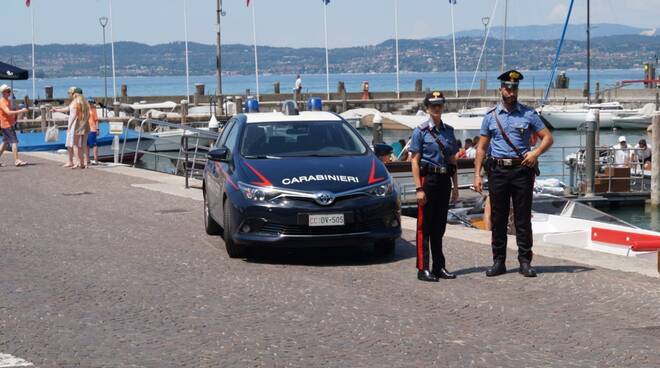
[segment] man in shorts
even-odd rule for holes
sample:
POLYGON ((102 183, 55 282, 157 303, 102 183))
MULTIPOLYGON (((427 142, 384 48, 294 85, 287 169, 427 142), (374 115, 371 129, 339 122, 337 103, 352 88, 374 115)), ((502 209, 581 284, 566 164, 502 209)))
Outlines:
POLYGON ((2 96, 0 99, 0 128, 2 132, 3 138, 2 144, 0 146, 0 158, 8 145, 11 146, 14 159, 14 163, 16 167, 28 165, 25 161, 20 160, 18 156, 18 140, 16 134, 14 125, 16 120, 16 116, 22 114, 27 113, 28 109, 24 108, 19 110, 14 111, 9 98, 11 94, 11 88, 5 84, 0 87, 0 92, 2 96))

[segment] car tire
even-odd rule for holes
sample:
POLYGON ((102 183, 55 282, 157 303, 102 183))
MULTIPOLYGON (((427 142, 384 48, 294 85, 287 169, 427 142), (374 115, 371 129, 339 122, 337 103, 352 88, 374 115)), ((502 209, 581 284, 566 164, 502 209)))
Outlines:
POLYGON ((211 216, 206 192, 204 192, 204 220, 205 230, 208 235, 222 235, 222 228, 211 216))
POLYGON ((224 229, 223 234, 223 238, 225 243, 226 251, 230 258, 244 258, 246 254, 245 248, 235 243, 232 238, 231 235, 234 227, 232 223, 233 219, 230 202, 228 200, 224 202, 223 211, 223 219, 224 217, 223 226, 224 229))
POLYGON ((396 245, 396 239, 386 239, 388 240, 383 240, 379 241, 374 244, 374 249, 375 253, 379 256, 391 256, 395 253, 396 245))

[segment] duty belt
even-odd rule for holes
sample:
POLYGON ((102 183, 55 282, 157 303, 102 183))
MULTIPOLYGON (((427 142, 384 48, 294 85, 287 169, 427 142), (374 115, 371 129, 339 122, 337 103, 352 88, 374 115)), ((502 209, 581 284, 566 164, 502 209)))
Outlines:
POLYGON ((446 174, 448 173, 448 169, 447 167, 429 166, 426 169, 426 173, 429 174, 446 174))
POLYGON ((523 160, 518 158, 493 158, 497 166, 504 167, 514 167, 519 166, 521 165, 523 160))

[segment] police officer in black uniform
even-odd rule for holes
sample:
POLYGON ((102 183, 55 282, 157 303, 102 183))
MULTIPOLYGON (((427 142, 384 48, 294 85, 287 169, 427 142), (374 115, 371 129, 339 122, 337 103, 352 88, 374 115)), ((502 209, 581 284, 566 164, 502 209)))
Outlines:
POLYGON ((531 212, 534 180, 538 172, 538 157, 553 144, 552 134, 545 126, 536 112, 531 108, 517 102, 519 82, 523 79, 523 75, 514 69, 501 74, 498 78, 501 82, 500 90, 502 98, 501 103, 487 113, 482 124, 475 162, 474 188, 481 193, 483 186, 481 170, 484 165, 488 175, 492 214, 492 248, 494 264, 485 274, 490 277, 506 273, 507 222, 509 214, 510 200, 513 200, 514 218, 518 248, 519 272, 526 277, 536 277, 536 272, 531 266, 532 256, 532 241, 531 212), (530 148, 530 139, 534 132, 543 140, 535 149, 530 148), (490 156, 486 159, 486 150, 490 145, 490 156))
POLYGON ((442 121, 441 117, 445 101, 443 94, 438 91, 427 94, 424 103, 430 118, 414 129, 409 150, 412 154, 412 171, 416 187, 416 193, 418 208, 416 243, 417 243, 417 258, 418 280, 436 282, 440 279, 453 279, 457 277, 445 269, 445 259, 442 248, 442 239, 445 231, 450 197, 455 202, 458 198, 458 186, 455 155, 458 150, 453 128, 442 121), (429 246, 433 264, 432 271, 429 266, 429 246))

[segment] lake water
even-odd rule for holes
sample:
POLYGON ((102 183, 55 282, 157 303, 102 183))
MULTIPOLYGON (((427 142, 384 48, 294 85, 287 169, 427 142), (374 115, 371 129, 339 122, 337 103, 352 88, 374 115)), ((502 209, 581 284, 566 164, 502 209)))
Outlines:
MULTIPOLYGON (((169 96, 186 94, 185 77, 181 76, 144 77, 117 77, 117 94, 121 84, 127 84, 129 96, 169 96)), ((360 92, 362 81, 369 81, 371 92, 396 91, 396 73, 382 73, 380 74, 330 74, 330 92, 336 91, 337 82, 343 81, 348 92, 360 92)), ((104 95, 104 77, 84 77, 82 78, 37 79, 37 94, 43 97, 45 86, 53 86, 55 98, 65 98, 67 89, 71 86, 81 87, 87 96, 100 97, 104 95)), ((438 89, 451 92, 454 88, 454 72, 440 72, 438 73, 401 73, 400 78, 400 87, 402 91, 414 91, 415 80, 422 79, 425 88, 438 89)), ((592 70, 593 89, 596 82, 601 82, 601 88, 614 85, 618 81, 629 79, 643 79, 643 70, 629 69, 631 70, 592 70)), ((241 75, 239 76, 223 76, 223 93, 228 94, 244 94, 247 88, 256 95, 255 75, 241 75)), ((274 82, 281 82, 281 93, 292 92, 295 75, 260 75, 260 93, 272 93, 274 82)), ((551 71, 543 70, 541 71, 525 71, 522 88, 542 90, 547 86, 551 71)), ((326 74, 301 75, 302 76, 304 92, 326 92, 326 74)), ((194 83, 205 83, 208 94, 215 94, 215 75, 190 76, 190 92, 194 93, 194 83)), ((586 81, 586 71, 582 70, 566 71, 570 79, 570 88, 581 89, 586 81)), ((458 89, 467 90, 472 84, 474 72, 458 72, 458 89)), ((32 94, 32 81, 18 81, 13 83, 19 98, 26 94, 32 94)), ((495 87, 498 71, 489 71, 487 74, 490 85, 495 87)), ((482 72, 477 75, 473 89, 479 89, 479 80, 487 76, 482 72)), ((112 78, 108 77, 108 95, 113 96, 112 78)), ((632 85, 626 88, 642 88, 642 85, 632 85)))

